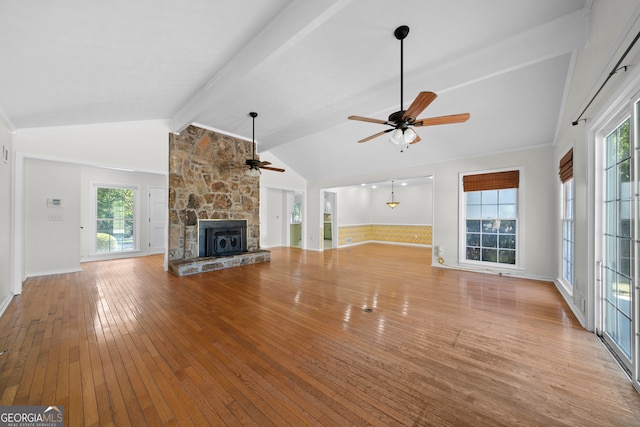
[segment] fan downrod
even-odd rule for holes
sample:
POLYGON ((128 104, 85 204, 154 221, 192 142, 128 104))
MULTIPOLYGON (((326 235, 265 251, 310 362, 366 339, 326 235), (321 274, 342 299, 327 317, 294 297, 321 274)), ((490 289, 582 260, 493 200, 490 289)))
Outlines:
POLYGON ((409 27, 405 25, 404 25, 397 27, 394 33, 395 37, 399 40, 402 40, 407 37, 407 36, 409 32, 409 27))

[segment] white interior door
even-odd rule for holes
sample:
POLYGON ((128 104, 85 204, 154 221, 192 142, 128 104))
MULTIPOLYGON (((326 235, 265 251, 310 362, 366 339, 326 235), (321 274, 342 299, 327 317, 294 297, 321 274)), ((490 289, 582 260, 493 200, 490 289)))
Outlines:
POLYGON ((166 214, 167 210, 166 201, 166 192, 165 188, 159 187, 149 187, 148 207, 149 217, 149 253, 164 253, 166 241, 165 235, 166 225, 166 214))

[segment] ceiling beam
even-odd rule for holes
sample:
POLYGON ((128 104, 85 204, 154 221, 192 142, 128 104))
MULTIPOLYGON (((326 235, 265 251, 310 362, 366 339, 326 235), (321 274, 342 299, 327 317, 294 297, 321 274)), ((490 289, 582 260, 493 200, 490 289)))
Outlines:
POLYGON ((227 63, 214 74, 205 85, 180 108, 171 118, 171 130, 178 133, 192 123, 198 121, 202 112, 206 112, 215 101, 233 93, 237 85, 241 84, 243 78, 262 65, 277 58, 332 17, 353 0, 315 0, 313 1, 295 1, 290 4, 227 63))

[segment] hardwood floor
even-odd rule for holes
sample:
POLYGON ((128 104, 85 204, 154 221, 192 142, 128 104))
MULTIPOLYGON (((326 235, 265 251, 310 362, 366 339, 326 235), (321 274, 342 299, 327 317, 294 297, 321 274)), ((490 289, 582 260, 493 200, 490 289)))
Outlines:
POLYGON ((0 360, 0 405, 62 405, 68 426, 254 425, 497 426, 640 426, 640 397, 596 337, 582 328, 551 283, 432 268, 430 249, 378 244, 369 244, 320 252, 288 248, 273 248, 270 262, 179 278, 163 272, 161 256, 82 264, 84 272, 35 278, 25 281, 22 295, 15 297, 0 320, 0 360))

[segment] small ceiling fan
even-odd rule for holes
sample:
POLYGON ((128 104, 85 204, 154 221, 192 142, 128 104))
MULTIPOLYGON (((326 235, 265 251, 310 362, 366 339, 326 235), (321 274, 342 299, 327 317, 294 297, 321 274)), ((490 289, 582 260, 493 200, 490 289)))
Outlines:
POLYGON ((259 114, 255 112, 251 112, 248 114, 252 117, 253 121, 252 152, 252 158, 245 161, 246 165, 250 167, 247 173, 250 176, 259 176, 261 173, 260 169, 270 170, 278 172, 285 172, 285 169, 268 166, 272 164, 267 161, 261 161, 255 157, 256 153, 255 132, 255 119, 259 114))
POLYGON ((395 37, 401 42, 400 77, 400 110, 391 114, 387 120, 377 119, 351 115, 347 119, 387 125, 392 127, 357 141, 361 144, 389 132, 392 132, 390 141, 400 146, 402 152, 404 147, 419 142, 421 139, 414 130, 413 127, 418 127, 445 124, 461 123, 466 121, 470 118, 470 113, 466 113, 426 118, 417 118, 419 114, 435 100, 437 96, 435 93, 426 91, 420 92, 407 110, 403 110, 403 41, 407 36, 409 32, 409 27, 404 25, 397 28, 394 32, 395 37))

